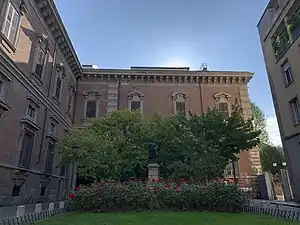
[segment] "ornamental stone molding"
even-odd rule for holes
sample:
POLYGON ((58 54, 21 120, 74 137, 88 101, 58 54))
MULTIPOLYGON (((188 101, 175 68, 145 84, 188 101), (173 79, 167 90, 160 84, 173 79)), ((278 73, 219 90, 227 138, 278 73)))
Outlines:
POLYGON ((128 93, 128 95, 127 95, 129 100, 135 100, 136 98, 140 100, 143 100, 144 96, 145 95, 141 93, 136 90, 133 91, 128 93))
POLYGON ((89 91, 85 91, 82 93, 85 98, 88 99, 99 99, 101 95, 101 93, 95 90, 87 90, 89 91))
POLYGON ((213 96, 216 102, 217 100, 217 102, 224 101, 230 101, 232 97, 232 95, 224 92, 217 92, 219 93, 215 93, 213 96))
POLYGON ((186 93, 182 92, 173 92, 171 95, 173 101, 185 101, 188 97, 188 95, 186 93))
POLYGON ((37 8, 37 9, 44 20, 47 26, 59 49, 72 71, 75 76, 75 77, 80 75, 81 73, 81 66, 77 56, 71 42, 69 37, 65 29, 58 13, 55 9, 54 3, 53 1, 45 0, 33 0, 33 5, 34 3, 37 8))
POLYGON ((134 71, 129 69, 125 70, 111 69, 94 69, 92 70, 84 69, 81 79, 83 81, 119 81, 132 83, 136 82, 151 83, 161 83, 166 84, 170 83, 183 84, 205 84, 209 85, 220 84, 227 84, 246 85, 252 77, 252 73, 248 72, 223 72, 213 71, 209 72, 197 71, 164 71, 160 72, 158 71, 134 71))

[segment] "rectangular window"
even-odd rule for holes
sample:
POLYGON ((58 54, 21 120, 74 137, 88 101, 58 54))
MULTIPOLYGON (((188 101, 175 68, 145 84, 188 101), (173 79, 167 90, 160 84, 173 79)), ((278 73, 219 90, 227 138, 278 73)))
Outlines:
POLYGON ((62 80, 60 76, 57 76, 56 83, 55 94, 55 98, 58 100, 60 100, 61 90, 62 84, 62 80))
POLYGON ((20 154, 19 162, 19 166, 26 168, 29 168, 30 166, 31 156, 33 147, 34 139, 34 134, 31 132, 25 129, 25 130, 22 143, 20 154))
POLYGON ((29 104, 27 111, 27 116, 34 120, 36 119, 36 108, 33 104, 29 104))
POLYGON ((0 98, 3 99, 4 99, 5 93, 5 84, 1 79, 0 82, 0 98))
POLYGON ((228 117, 229 116, 228 103, 219 103, 219 109, 225 117, 228 117))
POLYGON ((41 47, 38 47, 37 50, 37 56, 35 64, 35 68, 34 72, 41 80, 42 78, 42 77, 44 66, 46 55, 46 54, 41 47))
POLYGON ((95 118, 96 116, 96 101, 94 100, 89 100, 88 102, 87 100, 86 111, 86 118, 95 118))
POLYGON ((185 113, 185 102, 176 102, 176 113, 183 113, 185 116, 186 111, 185 113))
POLYGON ((53 122, 51 122, 50 125, 50 131, 49 129, 50 134, 54 135, 55 137, 56 131, 56 124, 53 122))
POLYGON ((2 32, 7 39, 14 45, 16 41, 17 34, 18 28, 20 21, 20 15, 11 3, 9 3, 8 6, 5 19, 3 28, 2 32))
POLYGON ((45 172, 47 173, 51 173, 52 171, 53 162, 54 156, 54 151, 55 147, 53 143, 49 143, 48 146, 47 155, 45 168, 45 172))
POLYGON ((69 93, 68 98, 67 109, 67 113, 71 115, 72 105, 73 98, 72 93, 69 93))
POLYGON ((300 115, 299 102, 297 97, 295 98, 294 99, 290 101, 290 105, 292 112, 295 124, 299 124, 300 122, 300 115))
POLYGON ((284 84, 287 86, 293 82, 293 78, 292 73, 290 66, 290 65, 287 60, 285 63, 281 65, 282 70, 283 72, 284 80, 284 84))
POLYGON ((139 110, 140 108, 140 101, 131 101, 131 110, 139 110))

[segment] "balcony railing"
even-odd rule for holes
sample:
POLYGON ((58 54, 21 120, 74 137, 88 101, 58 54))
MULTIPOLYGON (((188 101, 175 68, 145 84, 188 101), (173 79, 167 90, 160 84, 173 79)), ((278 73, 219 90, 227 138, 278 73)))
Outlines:
POLYGON ((291 32, 293 39, 293 40, 297 39, 300 34, 300 9, 296 11, 296 12, 289 16, 288 21, 287 19, 288 27, 288 28, 291 32))
POLYGON ((274 50, 276 58, 279 59, 286 51, 290 45, 291 43, 289 39, 288 32, 287 34, 286 28, 281 34, 274 38, 273 45, 274 50))

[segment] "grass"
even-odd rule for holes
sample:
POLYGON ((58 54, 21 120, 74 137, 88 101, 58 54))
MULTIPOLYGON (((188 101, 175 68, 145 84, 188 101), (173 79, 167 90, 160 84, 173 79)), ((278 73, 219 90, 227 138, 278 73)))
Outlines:
POLYGON ((296 225, 298 223, 281 220, 275 218, 246 213, 234 214, 224 213, 196 212, 192 213, 188 212, 151 212, 147 213, 94 213, 70 214, 53 217, 37 223, 37 225, 108 225, 185 225, 183 224, 192 225, 296 225))

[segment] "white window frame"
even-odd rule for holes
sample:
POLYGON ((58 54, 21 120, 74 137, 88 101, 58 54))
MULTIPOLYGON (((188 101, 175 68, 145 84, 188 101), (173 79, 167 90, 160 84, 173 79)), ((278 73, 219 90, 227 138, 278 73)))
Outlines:
POLYGON ((140 102, 140 113, 143 114, 144 98, 144 94, 141 93, 136 90, 133 91, 128 93, 128 105, 127 107, 130 111, 131 109, 131 105, 133 101, 140 102))
POLYGON ((285 86, 289 86, 290 84, 294 82, 293 74, 291 68, 291 67, 287 59, 281 66, 283 72, 284 80, 284 84, 285 86), (287 70, 290 76, 291 81, 289 82, 287 78, 287 70))
POLYGON ((98 91, 90 90, 88 91, 83 92, 83 95, 85 99, 84 108, 84 114, 83 118, 85 119, 89 119, 91 118, 87 118, 86 115, 87 105, 88 101, 96 101, 96 113, 95 118, 98 118, 99 116, 99 112, 100 98, 101 94, 98 91))
POLYGON ((291 109, 294 121, 295 126, 296 125, 300 124, 300 107, 299 103, 298 96, 296 97, 289 102, 291 109), (296 106, 296 110, 295 108, 296 106))
POLYGON ((173 113, 175 114, 179 113, 177 111, 176 103, 179 102, 184 102, 185 104, 185 111, 184 115, 187 115, 187 103, 186 105, 188 97, 187 93, 181 92, 173 92, 171 95, 172 99, 173 109, 173 113))
POLYGON ((17 41, 19 30, 21 18, 21 15, 12 3, 13 2, 9 1, 6 9, 5 16, 3 22, 1 31, 2 33, 9 42, 10 42, 14 47, 17 41), (19 18, 15 29, 15 34, 13 38, 14 39, 13 41, 9 40, 9 38, 11 31, 14 18, 16 14, 20 17, 19 18), (10 8, 12 8, 13 11, 12 14, 11 22, 9 24, 8 32, 7 36, 4 34, 7 23, 7 19, 10 8))
POLYGON ((65 73, 64 67, 61 65, 57 65, 56 72, 56 76, 55 83, 54 87, 53 96, 57 101, 60 101, 61 99, 62 92, 63 88, 65 73), (58 79, 62 80, 61 81, 61 84, 59 92, 59 97, 58 99, 56 95, 57 83, 58 79))

